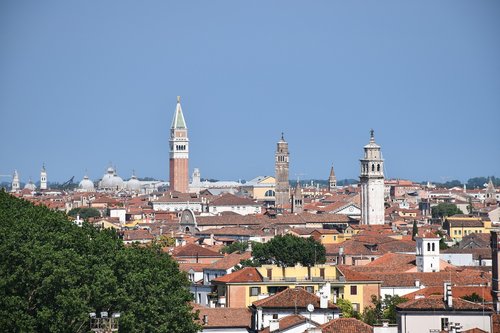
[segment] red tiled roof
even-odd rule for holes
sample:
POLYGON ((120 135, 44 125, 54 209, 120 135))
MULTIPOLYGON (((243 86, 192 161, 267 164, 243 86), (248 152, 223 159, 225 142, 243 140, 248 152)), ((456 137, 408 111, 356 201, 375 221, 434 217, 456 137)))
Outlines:
POLYGON ((251 259, 251 253, 252 252, 248 251, 247 252, 239 253, 234 253, 226 255, 225 257, 219 260, 218 260, 207 267, 209 269, 216 269, 227 270, 239 264, 241 260, 251 259))
POLYGON ((357 319, 353 318, 338 318, 324 324, 320 326, 322 333, 373 333, 373 327, 357 319))
POLYGON ((219 253, 204 247, 194 244, 186 244, 188 245, 176 247, 173 251, 172 255, 175 257, 223 257, 223 255, 219 253))
POLYGON ((477 311, 493 312, 491 308, 475 303, 471 302, 458 298, 454 297, 452 300, 452 307, 448 308, 446 303, 444 300, 442 295, 431 295, 430 297, 414 299, 400 304, 396 306, 398 310, 410 311, 414 310, 423 311, 477 311))
MULTIPOLYGON (((253 302, 253 307, 272 308, 306 308, 308 304, 312 304, 316 309, 320 309, 320 298, 313 294, 308 292, 302 288, 288 288, 272 296, 268 297, 264 299, 253 302)), ((337 306, 330 302, 328 302, 328 309, 338 309, 337 306)))
MULTIPOLYGON (((474 293, 481 297, 487 302, 492 302, 491 287, 479 286, 452 286, 452 296, 460 298, 470 295, 474 293)), ((414 299, 419 296, 428 297, 432 295, 443 295, 444 291, 443 286, 433 286, 431 287, 427 287, 411 293, 404 295, 403 297, 409 300, 414 299)))
POLYGON ((251 282, 262 282, 263 278, 256 268, 252 267, 246 267, 242 269, 234 272, 230 274, 225 275, 212 280, 212 282, 234 283, 251 282))
POLYGON ((210 203, 211 206, 259 206, 261 205, 257 203, 253 200, 245 197, 241 197, 228 193, 226 193, 212 200, 210 203))
POLYGON ((337 268, 345 278, 346 282, 357 281, 379 281, 375 278, 371 277, 367 275, 353 270, 352 268, 353 266, 342 265, 338 265, 337 268))
POLYGON ((224 308, 220 307, 216 308, 208 308, 197 305, 192 309, 195 311, 199 311, 198 322, 200 324, 205 328, 222 328, 226 327, 228 328, 232 327, 236 328, 238 327, 249 328, 251 327, 252 315, 251 311, 247 308, 224 308))

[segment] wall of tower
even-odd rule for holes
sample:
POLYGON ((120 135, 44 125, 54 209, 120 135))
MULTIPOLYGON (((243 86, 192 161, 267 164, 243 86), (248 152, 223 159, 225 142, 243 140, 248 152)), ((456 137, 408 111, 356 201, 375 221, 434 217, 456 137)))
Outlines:
POLYGON ((363 178, 361 180, 361 208, 362 213, 361 224, 378 225, 384 224, 385 220, 384 193, 384 178, 363 178))
POLYGON ((277 145, 277 149, 275 159, 275 179, 276 183, 275 188, 275 207, 281 208, 290 203, 290 197, 289 174, 289 161, 288 144, 284 141, 280 141, 277 145))
POLYGON ((188 171, 188 158, 170 158, 170 190, 174 191, 178 191, 184 193, 188 193, 189 178, 188 171))

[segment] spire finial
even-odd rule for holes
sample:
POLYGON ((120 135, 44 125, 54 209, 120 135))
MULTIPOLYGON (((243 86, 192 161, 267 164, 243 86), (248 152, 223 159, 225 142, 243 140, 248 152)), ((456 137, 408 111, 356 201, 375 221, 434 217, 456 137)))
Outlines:
POLYGON ((372 142, 376 141, 374 139, 374 131, 372 128, 370 131, 370 141, 372 142))
POLYGON ((284 134, 285 133, 281 132, 281 140, 284 141, 284 134))
POLYGON ((181 96, 177 96, 177 103, 180 103, 181 96))

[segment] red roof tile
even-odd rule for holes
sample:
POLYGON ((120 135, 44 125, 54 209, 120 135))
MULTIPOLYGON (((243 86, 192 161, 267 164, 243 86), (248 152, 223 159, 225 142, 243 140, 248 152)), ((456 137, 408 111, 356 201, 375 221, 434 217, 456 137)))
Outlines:
POLYGON ((339 318, 331 321, 320 326, 322 333, 373 333, 373 327, 369 325, 364 323, 361 321, 354 318, 339 318))
MULTIPOLYGON (((302 288, 288 288, 272 296, 268 297, 264 299, 253 302, 253 307, 272 308, 306 308, 308 304, 312 304, 316 309, 320 308, 320 298, 313 294, 308 292, 302 288)), ((330 302, 328 302, 328 309, 338 309, 337 306, 330 302)))
POLYGON ((256 268, 252 267, 246 267, 230 274, 225 275, 212 280, 213 283, 221 282, 226 283, 231 283, 254 282, 262 282, 263 278, 256 268))

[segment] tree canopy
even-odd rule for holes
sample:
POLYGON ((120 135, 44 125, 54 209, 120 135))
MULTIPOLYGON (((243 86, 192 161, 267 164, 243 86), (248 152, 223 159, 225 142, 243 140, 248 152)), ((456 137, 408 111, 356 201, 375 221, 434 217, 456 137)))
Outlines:
POLYGON ((78 207, 79 208, 74 208, 69 211, 68 214, 69 216, 76 217, 78 214, 82 219, 86 220, 91 217, 100 217, 101 215, 99 211, 97 209, 93 208, 85 208, 87 207, 82 208, 78 207))
POLYGON ((432 212, 432 217, 437 218, 441 218, 454 215, 457 214, 463 214, 463 213, 455 204, 449 203, 439 203, 439 204, 431 208, 432 212))
POLYGON ((225 246, 221 249, 221 253, 229 253, 229 254, 237 251, 241 253, 241 252, 245 252, 248 248, 249 246, 248 242, 244 242, 236 241, 238 242, 234 242, 229 245, 225 246))
POLYGON ((393 296, 386 294, 384 298, 380 298, 372 294, 372 306, 366 307, 364 310, 362 318, 364 322, 370 325, 380 324, 383 320, 387 320, 390 324, 395 324, 397 319, 396 306, 409 300, 405 298, 397 295, 393 296))
POLYGON ((158 247, 125 247, 113 230, 97 230, 87 223, 79 227, 70 222, 64 213, 52 211, 43 206, 37 206, 0 191, 0 300, 0 327, 6 332, 89 332, 88 313, 101 311, 120 312, 120 330, 126 332, 197 332, 200 327, 194 322, 195 316, 189 303, 192 298, 187 288, 189 284, 186 275, 180 272, 176 263, 158 247))
POLYGON ((323 245, 315 240, 311 237, 307 238, 302 238, 288 234, 283 236, 280 235, 275 237, 267 243, 254 243, 252 254, 254 260, 261 264, 276 264, 282 267, 288 267, 293 266, 299 263, 304 266, 310 267, 317 263, 320 264, 326 262, 326 251, 323 245))

